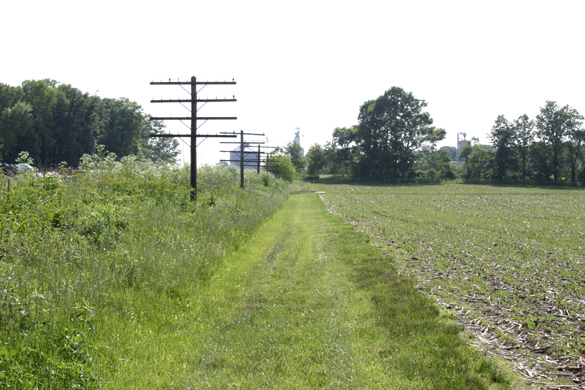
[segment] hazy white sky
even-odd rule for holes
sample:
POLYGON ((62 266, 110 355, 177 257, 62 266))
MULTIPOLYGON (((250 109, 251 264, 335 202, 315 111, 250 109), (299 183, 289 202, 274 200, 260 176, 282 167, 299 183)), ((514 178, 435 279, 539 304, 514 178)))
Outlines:
MULTIPOLYGON (((441 145, 455 145, 457 132, 467 132, 467 140, 476 135, 484 143, 497 116, 502 114, 511 120, 525 113, 534 118, 547 100, 569 105, 585 115, 585 82, 583 66, 585 0, 526 1, 522 0, 460 1, 456 0, 264 1, 259 0, 127 1, 4 0, 0 2, 0 83, 19 86, 24 80, 50 78, 104 98, 126 97, 141 104, 145 112, 156 116, 189 114, 179 104, 151 104, 151 98, 174 98, 188 95, 178 87, 149 86, 150 81, 189 79, 194 75, 200 80, 236 80, 237 86, 205 87, 199 97, 237 96, 238 103, 211 103, 200 109, 200 116, 238 116, 238 121, 207 122, 199 132, 238 131, 265 133, 272 145, 283 145, 293 140, 295 129, 300 127, 302 147, 329 142, 334 128, 356 124, 359 106, 396 85, 426 101, 435 125, 447 130, 447 138, 441 145)), ((213 164, 229 155, 218 151, 233 147, 208 138, 198 149, 201 163, 213 164)), ((168 132, 186 132, 186 127, 178 122, 167 122, 168 132)), ((187 152, 180 161, 190 161, 187 152)))

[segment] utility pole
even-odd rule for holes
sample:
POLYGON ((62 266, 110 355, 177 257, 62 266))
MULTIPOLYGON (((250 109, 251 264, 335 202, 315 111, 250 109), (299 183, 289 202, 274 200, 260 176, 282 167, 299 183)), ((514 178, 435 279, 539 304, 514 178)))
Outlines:
POLYGON ((264 160, 265 164, 265 169, 267 166, 268 157, 270 154, 270 152, 265 152, 261 151, 261 148, 269 149, 273 149, 276 147, 272 146, 262 146, 258 145, 258 150, 257 155, 258 153, 258 158, 257 173, 261 172, 260 171, 261 163, 262 161, 261 156, 262 154, 266 154, 268 155, 266 159, 264 160))
MULTIPOLYGON (((240 187, 244 189, 244 161, 245 163, 244 149, 245 145, 257 144, 259 145, 265 142, 244 142, 244 135, 264 136, 266 134, 252 133, 245 133, 242 129, 240 132, 240 156, 239 160, 221 160, 219 161, 240 162, 240 180, 241 178, 240 187)), ((223 144, 238 144, 238 142, 220 142, 223 144)), ((222 132, 221 134, 230 134, 228 133, 222 132)), ((224 152, 232 152, 230 151, 221 151, 224 152)), ((258 156, 258 160, 261 158, 258 156)), ((249 159, 247 162, 251 162, 249 159)), ((253 153, 252 151, 248 153, 253 153)))
POLYGON ((173 82, 169 80, 168 82, 151 82, 150 85, 190 85, 190 99, 169 99, 151 100, 151 103, 190 103, 190 117, 152 117, 153 120, 191 120, 190 134, 150 134, 150 137, 189 137, 191 141, 191 156, 190 183, 192 190, 190 199, 196 203, 197 197, 197 138, 206 138, 210 137, 219 138, 235 138, 236 134, 224 134, 220 135, 216 134, 197 134, 198 126, 197 124, 198 120, 204 120, 203 124, 209 120, 234 120, 238 118, 234 117, 197 117, 198 107, 197 103, 220 102, 236 102, 235 96, 231 99, 197 99, 197 86, 202 85, 204 87, 208 85, 236 85, 235 81, 233 81, 197 82, 196 77, 192 76, 190 81, 183 82, 179 81, 173 82))

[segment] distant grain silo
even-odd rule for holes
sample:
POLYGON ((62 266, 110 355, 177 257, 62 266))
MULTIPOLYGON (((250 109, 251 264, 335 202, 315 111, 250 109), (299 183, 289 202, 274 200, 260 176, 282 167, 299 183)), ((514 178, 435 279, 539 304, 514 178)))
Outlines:
MULTIPOLYGON (((244 143, 244 169, 257 169, 258 164, 257 159, 258 161, 258 152, 252 149, 248 143, 244 143)), ((240 158, 241 148, 239 145, 230 152, 230 164, 239 168, 240 166, 240 158)))
MULTIPOLYGON (((300 128, 297 127, 296 129, 297 131, 295 134, 294 142, 300 146, 301 146, 300 139, 301 138, 300 133, 300 128)), ((304 148, 301 147, 300 150, 302 158, 303 157, 305 156, 304 153, 304 148)))

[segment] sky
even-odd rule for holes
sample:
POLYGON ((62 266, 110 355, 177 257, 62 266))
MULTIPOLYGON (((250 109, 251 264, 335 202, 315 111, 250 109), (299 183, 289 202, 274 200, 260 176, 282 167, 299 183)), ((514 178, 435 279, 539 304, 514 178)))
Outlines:
MULTIPOLYGON (((236 121, 207 121, 198 132, 212 134, 222 131, 241 131, 265 135, 245 137, 250 141, 263 141, 272 146, 282 146, 292 141, 298 127, 305 152, 312 144, 330 142, 334 128, 356 125, 360 106, 396 85, 425 101, 435 126, 446 129, 447 138, 438 145, 455 146, 459 132, 489 144, 489 132, 499 114, 512 121, 525 113, 533 119, 548 100, 573 107, 585 115, 585 81, 583 66, 585 0, 528 1, 520 0, 461 1, 457 0, 264 1, 260 0, 167 0, 163 2, 125 0, 92 2, 57 0, 0 1, 0 83, 16 86, 27 80, 49 78, 103 98, 129 98, 153 116, 189 116, 188 111, 179 104, 153 104, 150 99, 190 97, 180 86, 151 86, 150 81, 187 81, 194 75, 198 81, 236 81, 236 85, 208 86, 199 92, 199 97, 236 97, 237 102, 208 104, 199 108, 199 116, 237 116, 236 121)), ((221 140, 208 138, 198 146, 198 165, 215 163, 230 156, 219 151, 233 149, 234 145, 220 144, 221 140)), ((166 130, 171 133, 186 133, 188 124, 168 120, 166 130)), ((179 163, 189 163, 189 152, 182 152, 179 163)), ((180 144, 187 151, 188 139, 180 144)))

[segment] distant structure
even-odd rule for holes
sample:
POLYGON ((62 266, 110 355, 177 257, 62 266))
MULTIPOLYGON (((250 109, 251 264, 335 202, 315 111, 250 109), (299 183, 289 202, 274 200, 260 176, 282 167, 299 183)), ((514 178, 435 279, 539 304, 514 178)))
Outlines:
MULTIPOLYGON (((301 145, 300 140, 300 128, 297 127, 296 130, 297 130, 295 134, 294 142, 300 146, 301 146, 301 145)), ((304 149, 301 147, 301 154, 303 158, 304 156, 304 149)))
MULTIPOLYGON (((253 149, 248 143, 244 143, 244 169, 257 169, 258 164, 257 159, 258 161, 258 152, 253 149)), ((239 168, 240 166, 240 158, 241 148, 239 145, 230 152, 230 164, 239 168)))
POLYGON ((463 148, 468 145, 470 145, 470 141, 468 141, 464 138, 466 138, 466 133, 463 133, 461 132, 457 134, 457 157, 459 157, 463 148), (460 138, 460 136, 461 135, 464 137, 460 138))

